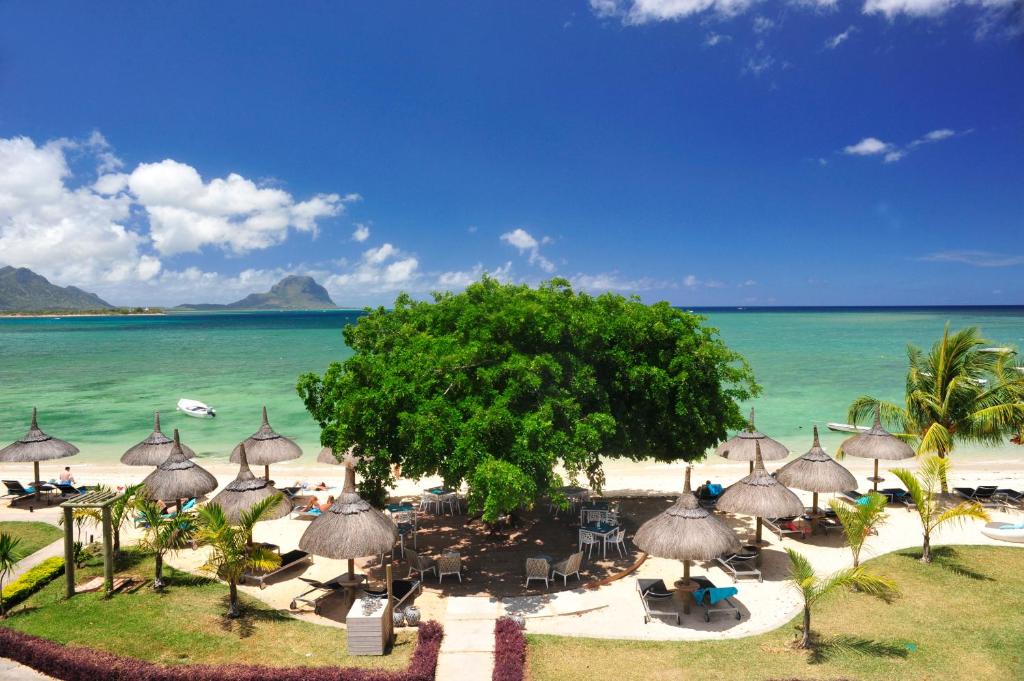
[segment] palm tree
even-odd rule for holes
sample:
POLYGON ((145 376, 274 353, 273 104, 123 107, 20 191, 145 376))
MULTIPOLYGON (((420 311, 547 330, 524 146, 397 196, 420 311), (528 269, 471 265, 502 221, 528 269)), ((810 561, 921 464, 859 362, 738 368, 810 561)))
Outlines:
MULTIPOLYGON (((1024 373, 1013 359, 1014 352, 993 350, 975 326, 950 333, 948 323, 940 340, 927 353, 910 344, 907 351, 909 365, 906 378, 905 402, 903 406, 868 396, 860 396, 849 407, 849 418, 853 423, 873 417, 876 405, 880 406, 882 422, 888 427, 915 444, 919 455, 936 454, 944 459, 959 444, 1001 444, 1009 437, 1020 435, 1024 426, 1024 373)), ((947 482, 942 479, 942 491, 947 493, 947 482)))
POLYGON ((123 493, 111 506, 111 522, 113 534, 113 550, 115 561, 120 555, 120 533, 126 520, 136 512, 141 501, 141 491, 144 486, 140 483, 126 486, 123 493))
POLYGON ((951 466, 949 460, 932 455, 928 457, 922 462, 917 476, 907 469, 893 469, 892 473, 904 484, 915 505, 921 520, 923 535, 923 546, 921 562, 931 563, 931 534, 941 526, 948 523, 961 523, 968 519, 989 520, 989 516, 980 504, 966 501, 951 506, 940 503, 941 498, 935 493, 948 476, 951 466))
POLYGON ((191 542, 195 533, 194 516, 189 512, 181 512, 165 515, 162 508, 155 501, 141 500, 138 504, 139 518, 145 528, 145 534, 139 545, 155 554, 155 572, 154 589, 161 590, 165 585, 162 575, 164 554, 186 548, 191 542))
POLYGON ((862 593, 874 596, 888 602, 899 593, 894 583, 890 580, 870 574, 861 566, 841 570, 827 577, 818 577, 806 557, 792 549, 786 548, 790 561, 790 583, 800 594, 803 600, 803 621, 802 636, 797 646, 806 649, 811 648, 811 609, 815 603, 838 589, 853 588, 862 593))
POLYGON ((19 546, 21 539, 4 532, 0 532, 0 618, 5 617, 6 613, 3 601, 3 583, 7 576, 14 568, 17 563, 24 557, 24 553, 20 550, 19 546))
POLYGON ((210 556, 202 568, 227 582, 229 586, 230 605, 227 617, 234 618, 239 616, 237 585, 248 570, 268 571, 280 565, 280 555, 259 545, 249 544, 254 525, 265 518, 283 499, 279 493, 262 500, 241 514, 238 525, 230 525, 220 505, 212 503, 203 507, 198 513, 199 541, 211 548, 210 556))
POLYGON ((876 492, 870 492, 866 497, 866 501, 850 504, 837 500, 830 501, 830 507, 835 513, 842 526, 853 557, 853 567, 858 567, 860 563, 860 554, 868 536, 874 533, 887 517, 885 511, 888 499, 876 492))

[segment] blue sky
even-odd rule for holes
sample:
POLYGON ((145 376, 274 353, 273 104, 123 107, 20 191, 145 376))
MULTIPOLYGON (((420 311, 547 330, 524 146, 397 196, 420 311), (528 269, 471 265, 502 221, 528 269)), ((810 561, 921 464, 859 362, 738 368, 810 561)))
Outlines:
POLYGON ((684 305, 1024 304, 1024 93, 1020 3, 900 0, 774 2, 770 0, 555 0, 523 3, 133 3, 99 8, 82 3, 0 3, 0 263, 31 267, 61 284, 77 284, 124 305, 233 300, 290 272, 313 273, 342 305, 389 302, 397 292, 460 287, 483 271, 526 283, 561 275, 592 291, 611 289, 684 305))

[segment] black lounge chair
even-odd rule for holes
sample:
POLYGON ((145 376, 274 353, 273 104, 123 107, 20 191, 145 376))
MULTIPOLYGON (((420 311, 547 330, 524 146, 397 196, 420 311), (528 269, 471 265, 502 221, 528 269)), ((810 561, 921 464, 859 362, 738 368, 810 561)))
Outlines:
POLYGON ((997 486, 979 486, 976 488, 955 488, 955 491, 966 500, 978 503, 984 506, 998 506, 999 502, 996 496, 998 490, 997 486))
POLYGON ((33 496, 34 490, 24 487, 19 481, 13 480, 2 480, 8 492, 1 498, 11 498, 10 504, 13 504, 33 496))
POLYGON ((798 519, 795 515, 790 517, 774 518, 764 518, 762 521, 765 528, 778 535, 780 542, 786 534, 796 535, 802 535, 801 531, 788 527, 787 525, 798 519))
POLYGON ((716 561, 722 569, 731 574, 733 583, 736 583, 738 578, 742 576, 756 576, 759 582, 763 581, 761 570, 755 565, 759 554, 755 551, 740 551, 742 552, 716 558, 716 561))
POLYGON ((312 556, 307 552, 296 549, 282 554, 280 566, 268 572, 258 572, 256 571, 246 572, 243 577, 243 583, 250 579, 258 583, 260 589, 264 589, 266 585, 266 580, 283 572, 292 568, 302 565, 307 565, 312 563, 312 556))
POLYGON ((1021 506, 1024 505, 1024 493, 1013 489, 1001 488, 996 490, 995 494, 993 496, 994 499, 1004 504, 1009 505, 1021 506))
POLYGON ((695 601, 704 609, 704 617, 706 622, 710 622, 710 614, 718 612, 732 612, 738 621, 741 617, 741 613, 738 605, 729 597, 724 598, 713 604, 711 602, 711 594, 705 590, 718 588, 710 580, 705 577, 697 577, 691 576, 691 580, 697 583, 704 592, 702 598, 698 599, 694 593, 695 601))
MULTIPOLYGON (((405 580, 400 579, 392 581, 392 589, 393 607, 396 609, 400 608, 408 603, 411 604, 415 597, 421 590, 421 584, 420 580, 405 580)), ((380 598, 384 598, 387 593, 386 588, 370 589, 372 588, 363 588, 362 591, 367 595, 380 598)))
POLYGON ((655 617, 667 617, 674 618, 677 625, 681 623, 679 611, 674 602, 675 591, 667 589, 663 580, 659 579, 637 579, 637 587, 645 613, 644 622, 649 623, 655 617))

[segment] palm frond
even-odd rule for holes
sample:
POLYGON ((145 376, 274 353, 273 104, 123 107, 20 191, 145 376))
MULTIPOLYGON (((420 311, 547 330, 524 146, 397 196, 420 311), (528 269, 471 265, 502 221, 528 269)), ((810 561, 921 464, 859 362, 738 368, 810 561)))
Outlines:
POLYGON ((987 511, 978 503, 965 501, 945 509, 934 518, 933 525, 936 528, 947 523, 954 524, 961 524, 969 519, 989 521, 990 517, 987 511))
POLYGON ((919 455, 951 451, 953 446, 951 434, 941 423, 933 422, 928 427, 922 435, 917 451, 919 455))

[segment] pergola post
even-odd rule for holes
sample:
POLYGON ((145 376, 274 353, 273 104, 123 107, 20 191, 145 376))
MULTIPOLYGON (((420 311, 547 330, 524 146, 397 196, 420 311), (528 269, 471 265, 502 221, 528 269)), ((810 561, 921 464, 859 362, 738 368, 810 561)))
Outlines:
POLYGON ((64 520, 64 550, 66 586, 66 598, 72 598, 75 594, 75 578, 73 522, 73 508, 64 506, 63 508, 64 520))
POLYGON ((114 567, 113 562, 112 531, 111 510, 109 505, 104 505, 102 509, 102 525, 104 560, 104 582, 105 592, 108 597, 112 594, 113 588, 113 577, 114 567))

